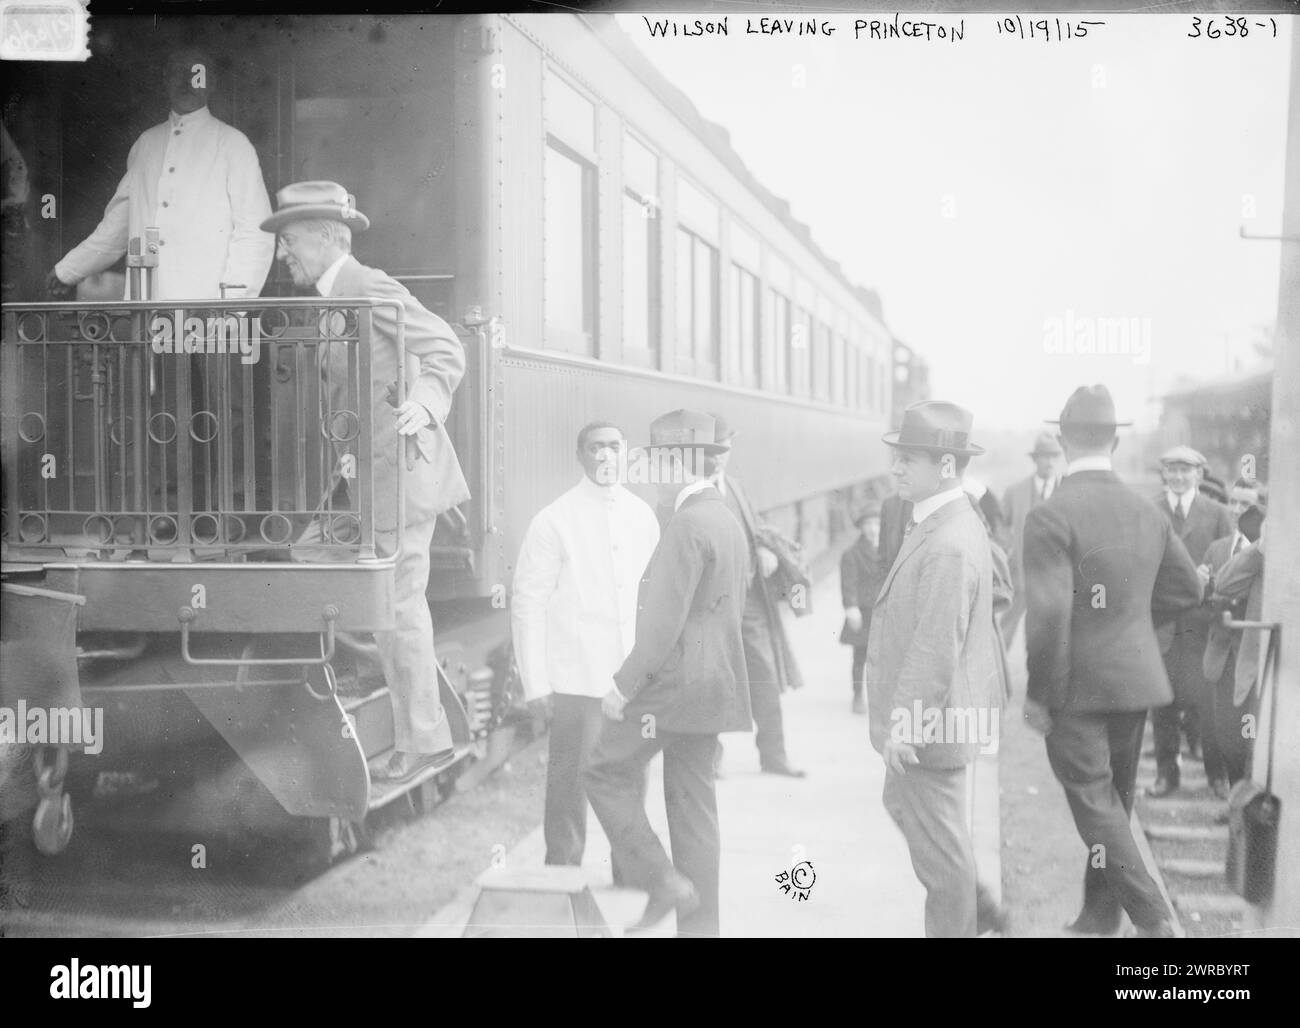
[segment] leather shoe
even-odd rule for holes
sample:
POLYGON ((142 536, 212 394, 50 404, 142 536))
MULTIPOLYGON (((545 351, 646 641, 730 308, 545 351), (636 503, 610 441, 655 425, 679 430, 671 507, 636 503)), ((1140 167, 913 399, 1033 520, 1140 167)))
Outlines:
POLYGON ((1227 801, 1230 794, 1230 786, 1226 779, 1213 779, 1209 785, 1209 789, 1212 795, 1217 799, 1223 801, 1227 801))
POLYGON ((1081 913, 1075 921, 1064 926, 1065 931, 1075 935, 1098 936, 1112 936, 1118 933, 1120 926, 1118 918, 1111 924, 1102 923, 1087 913, 1081 913))
POLYGON ((867 712, 867 707, 861 695, 854 695, 852 703, 852 713, 856 715, 865 715, 867 712))
POLYGON ((679 919, 689 914, 699 907, 700 903, 699 895, 689 879, 674 871, 668 874, 655 889, 651 891, 646 907, 639 921, 626 930, 630 932, 644 931, 654 927, 675 909, 679 919))
POLYGON ((797 778, 806 777, 806 772, 791 765, 786 757, 777 759, 760 761, 761 772, 797 778))
POLYGON ((1146 789, 1146 795, 1155 798, 1161 798, 1167 796, 1176 791, 1179 787, 1179 782, 1175 779, 1163 775, 1159 775, 1153 784, 1146 789))
POLYGON ((404 754, 396 751, 385 765, 371 768, 371 781, 393 784, 400 784, 408 782, 425 770, 450 761, 455 755, 454 747, 430 754, 404 754))

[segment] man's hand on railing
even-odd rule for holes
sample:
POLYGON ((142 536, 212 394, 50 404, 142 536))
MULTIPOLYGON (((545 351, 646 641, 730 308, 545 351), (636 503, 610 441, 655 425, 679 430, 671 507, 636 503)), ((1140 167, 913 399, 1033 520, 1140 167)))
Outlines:
POLYGON ((397 396, 397 383, 389 383, 386 392, 387 402, 395 408, 395 415, 398 433, 405 437, 405 447, 407 470, 413 470, 417 458, 432 463, 432 454, 426 451, 426 442, 418 434, 421 429, 432 424, 433 419, 428 410, 421 404, 409 399, 399 404, 397 396))
POLYGON ((76 285, 64 283, 52 268, 45 279, 45 288, 48 296, 53 300, 62 301, 75 297, 76 285))

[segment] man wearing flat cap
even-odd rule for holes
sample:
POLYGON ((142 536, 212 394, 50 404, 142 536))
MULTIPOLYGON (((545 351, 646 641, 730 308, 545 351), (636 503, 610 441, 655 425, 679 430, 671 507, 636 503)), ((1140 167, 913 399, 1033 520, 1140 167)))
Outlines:
POLYGON ((865 667, 872 609, 886 573, 881 567, 878 549, 881 525, 881 503, 875 499, 857 506, 852 513, 852 521, 861 534, 842 554, 840 565, 841 594, 846 617, 839 637, 841 643, 852 647, 851 677, 852 685, 852 709, 853 714, 866 715, 867 709, 863 694, 862 674, 865 667))
POLYGON ((1001 626, 1003 638, 1008 646, 1012 644, 1025 610, 1022 546, 1024 522, 1029 510, 1050 498, 1060 481, 1057 463, 1061 455, 1061 448, 1053 432, 1040 432, 1028 456, 1034 461, 1035 470, 1033 474, 1009 487, 1004 496, 1003 509, 1008 528, 1007 551, 1013 589, 1011 608, 1003 615, 1001 626))
POLYGON ((972 414, 951 402, 925 401, 906 408, 900 429, 883 436, 892 451, 899 496, 913 504, 902 545, 873 605, 864 679, 868 700, 871 743, 887 763, 882 801, 907 841, 914 870, 926 889, 925 928, 927 937, 970 937, 1001 925, 1002 915, 990 892, 978 884, 967 801, 969 764, 995 737, 1001 685, 993 611, 992 554, 985 526, 962 488, 962 475, 970 458, 985 451, 970 441, 972 414))
MULTIPOLYGON (((1180 787, 1180 732, 1186 735, 1193 757, 1200 751, 1210 789, 1218 798, 1227 799, 1227 774, 1213 727, 1213 686, 1203 675, 1203 660, 1214 609, 1207 603, 1160 627, 1158 637, 1174 697, 1172 703, 1151 710, 1157 765, 1157 780, 1147 791, 1154 797, 1165 797, 1180 787)), ((1204 560, 1211 543, 1232 531, 1231 515, 1226 506, 1199 492, 1198 485, 1207 463, 1201 452, 1183 444, 1166 451, 1161 458, 1161 471, 1165 488, 1154 501, 1167 516, 1194 563, 1199 567, 1203 583, 1208 583, 1211 570, 1204 560)))
MULTIPOLYGON (((439 698, 432 620, 426 596, 432 540, 438 514, 470 498, 468 488, 444 424, 466 365, 462 344, 448 324, 418 303, 408 290, 382 271, 362 265, 351 254, 352 231, 369 228, 369 221, 341 184, 313 180, 288 185, 277 194, 277 211, 260 226, 278 237, 277 253, 298 287, 313 287, 323 297, 366 297, 400 301, 404 318, 403 352, 399 352, 396 311, 390 306, 371 307, 370 400, 374 418, 371 446, 374 492, 373 511, 377 550, 396 558, 394 581, 395 628, 376 633, 376 642, 393 710, 395 751, 371 770, 373 779, 404 782, 450 758, 454 750, 449 722, 439 698), (398 459, 406 462, 404 511, 397 506, 398 459), (407 396, 396 397, 399 361, 405 361, 407 396), (397 541, 399 520, 402 526, 400 550, 397 541)), ((347 355, 340 347, 321 347, 319 364, 332 410, 346 409, 347 355)), ((321 533, 315 521, 298 544, 308 554, 321 533)), ((346 443, 338 443, 340 467, 344 465, 346 443)))
POLYGON ((586 789, 626 880, 650 893, 638 930, 650 927, 676 909, 678 935, 718 935, 720 842, 713 762, 719 732, 751 730, 751 711, 741 624, 750 569, 745 534, 710 478, 709 458, 725 449, 717 443, 713 417, 681 409, 654 420, 648 452, 662 502, 673 507, 640 585, 635 641, 602 703, 606 718, 585 774, 586 789), (664 789, 672 853, 670 860, 646 816, 643 793, 646 764, 662 750, 664 789))
POLYGON ((1068 929, 1079 934, 1108 935, 1118 931, 1124 910, 1140 934, 1160 937, 1173 934, 1170 912, 1147 869, 1129 826, 1146 709, 1167 703, 1172 696, 1156 638, 1155 623, 1200 603, 1202 588, 1196 569, 1168 519, 1118 479, 1110 464, 1118 425, 1111 396, 1104 384, 1076 389, 1059 417, 1060 440, 1067 463, 1064 478, 1052 496, 1029 511, 1024 523, 1023 556, 1027 603, 1026 628, 1028 676, 1024 714, 1031 727, 1045 735, 1048 760, 1064 791, 1086 852, 1082 911, 1068 929))

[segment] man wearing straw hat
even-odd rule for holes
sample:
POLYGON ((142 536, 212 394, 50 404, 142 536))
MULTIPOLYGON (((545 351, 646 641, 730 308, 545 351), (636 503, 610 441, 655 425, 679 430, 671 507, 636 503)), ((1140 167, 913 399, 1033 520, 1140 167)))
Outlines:
POLYGON ((972 413, 947 401, 923 401, 906 408, 900 429, 883 437, 893 449, 893 467, 900 498, 913 504, 901 547, 881 587, 872 611, 864 681, 868 699, 871 743, 887 764, 882 801, 907 841, 914 870, 926 889, 925 930, 927 937, 972 937, 1000 926, 1003 918, 991 893, 979 885, 968 809, 968 768, 982 747, 992 743, 1002 699, 993 608, 993 574, 990 544, 984 525, 963 490, 961 479, 969 459, 985 451, 970 442, 972 413))
MULTIPOLYGON (((397 557, 394 575, 395 628, 375 634, 394 717, 395 750, 386 762, 372 768, 372 777, 381 781, 404 782, 453 755, 452 733, 439 696, 431 615, 426 596, 432 540, 438 514, 470 498, 468 488, 444 424, 465 369, 463 345, 446 322, 420 305, 405 288, 381 270, 363 266, 351 254, 351 232, 369 228, 369 221, 342 186, 325 180, 293 183, 277 193, 277 210, 260 227, 278 236, 277 257, 285 263, 296 285, 315 288, 322 297, 366 297, 401 301, 404 318, 403 352, 399 354, 394 307, 371 307, 371 408, 374 412, 371 452, 374 489, 373 511, 377 550, 397 557), (397 509, 397 462, 406 461, 405 510, 397 509), (407 397, 396 397, 399 360, 405 360, 407 397), (399 517, 403 526, 400 551, 397 545, 399 517)), ((327 375, 331 410, 346 409, 345 373, 327 375)), ((322 354, 322 371, 345 372, 346 354, 322 354)), ((319 538, 320 525, 315 520, 299 543, 306 549, 319 538)))
POLYGON ((1046 502, 1031 509, 1025 520, 1023 550, 1027 603, 1028 678, 1024 714, 1031 727, 1045 735, 1048 760, 1062 785, 1086 853, 1082 912, 1067 929, 1078 934, 1105 935, 1116 933, 1125 910, 1141 936, 1166 937, 1174 934, 1169 911, 1154 880, 1146 870, 1129 822, 1147 708, 1168 704, 1172 695, 1157 641, 1155 623, 1201 603, 1202 585, 1195 567, 1169 521, 1154 505, 1123 484, 1110 466, 1119 424, 1109 390, 1098 385, 1078 388, 1065 405, 1058 422, 1067 468, 1059 488, 1046 502))

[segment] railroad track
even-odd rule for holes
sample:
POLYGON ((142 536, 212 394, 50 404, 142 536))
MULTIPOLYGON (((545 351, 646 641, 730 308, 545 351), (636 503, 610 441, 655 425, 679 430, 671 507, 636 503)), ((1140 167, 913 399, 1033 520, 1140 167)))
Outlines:
POLYGON ((1229 832, 1227 824, 1215 821, 1228 805, 1211 795, 1201 762, 1182 752, 1180 789, 1168 797, 1156 799, 1145 795, 1145 788, 1155 780, 1156 768, 1149 731, 1138 771, 1138 795, 1133 811, 1177 918, 1188 938, 1206 938, 1240 934, 1245 928, 1246 901, 1230 890, 1224 874, 1229 832))

